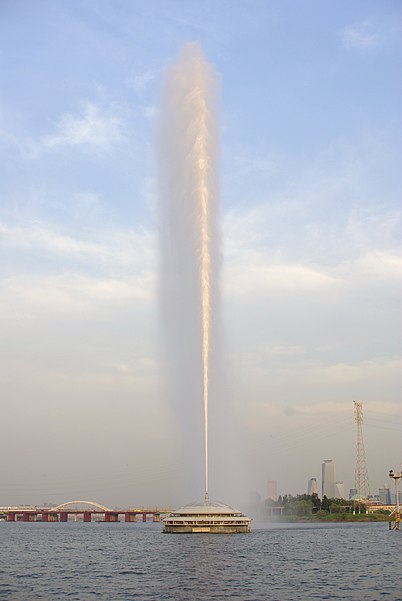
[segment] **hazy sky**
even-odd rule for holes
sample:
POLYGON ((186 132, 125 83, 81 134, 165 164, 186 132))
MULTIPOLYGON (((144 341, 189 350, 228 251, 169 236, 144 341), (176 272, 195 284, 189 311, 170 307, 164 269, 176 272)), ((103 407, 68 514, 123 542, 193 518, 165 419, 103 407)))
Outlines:
MULTIPOLYGON (((184 43, 198 40, 221 78, 221 146, 222 320, 228 411, 238 424, 233 459, 227 466, 228 489, 212 483, 211 498, 234 495, 225 502, 240 500, 256 489, 265 497, 267 479, 277 479, 279 492, 305 492, 308 478, 320 476, 322 459, 333 459, 347 490, 354 485, 355 441, 352 400, 363 401, 366 452, 372 493, 386 481, 389 467, 398 468, 402 459, 400 310, 401 268, 401 2, 390 0, 221 1, 5 0, 0 1, 0 239, 1 243, 0 346, 1 419, 0 424, 0 504, 58 502, 81 498, 117 505, 172 504, 192 501, 174 437, 175 416, 164 389, 159 348, 155 133, 164 69, 177 58, 184 43)), ((210 444, 216 450, 231 439, 224 434, 210 444)), ((230 459, 232 447, 221 450, 230 459)))

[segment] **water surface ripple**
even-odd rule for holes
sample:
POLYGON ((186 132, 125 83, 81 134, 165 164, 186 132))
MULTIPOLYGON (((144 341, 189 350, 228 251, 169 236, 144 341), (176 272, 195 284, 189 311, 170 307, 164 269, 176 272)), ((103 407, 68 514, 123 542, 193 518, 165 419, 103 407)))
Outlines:
POLYGON ((400 565, 402 532, 388 531, 387 524, 314 524, 256 528, 249 535, 162 535, 160 524, 52 523, 2 523, 0 527, 0 599, 21 601, 39 599, 147 601, 219 601, 235 599, 241 601, 351 600, 358 601, 402 601, 400 565))

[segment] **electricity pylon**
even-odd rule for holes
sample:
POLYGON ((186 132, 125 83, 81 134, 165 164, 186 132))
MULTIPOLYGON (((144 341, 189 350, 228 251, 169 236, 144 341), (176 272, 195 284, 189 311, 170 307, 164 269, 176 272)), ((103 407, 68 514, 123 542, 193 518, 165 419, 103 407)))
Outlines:
POLYGON ((368 472, 366 462, 362 428, 363 420, 363 416, 362 403, 354 401, 354 412, 357 431, 357 447, 355 475, 355 487, 357 491, 357 495, 358 499, 368 499, 370 492, 369 485, 368 472))

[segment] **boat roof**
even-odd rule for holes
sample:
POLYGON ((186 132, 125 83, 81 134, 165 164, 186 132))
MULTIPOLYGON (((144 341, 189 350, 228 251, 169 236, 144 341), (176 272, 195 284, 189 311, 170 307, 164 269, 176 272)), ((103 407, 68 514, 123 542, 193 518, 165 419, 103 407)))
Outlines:
POLYGON ((209 515, 213 514, 224 515, 243 515, 242 512, 230 506, 220 502, 210 502, 206 503, 200 502, 194 502, 177 509, 172 513, 176 514, 189 515, 209 515))

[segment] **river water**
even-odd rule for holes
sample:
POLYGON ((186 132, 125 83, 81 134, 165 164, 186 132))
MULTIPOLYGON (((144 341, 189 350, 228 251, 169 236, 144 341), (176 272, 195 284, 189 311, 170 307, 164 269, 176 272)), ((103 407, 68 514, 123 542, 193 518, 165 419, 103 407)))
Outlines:
POLYGON ((160 524, 92 523, 0 523, 0 599, 27 601, 36 599, 124 601, 220 601, 233 599, 243 601, 350 600, 361 601, 402 601, 401 551, 402 547, 402 531, 389 531, 387 523, 329 524, 255 525, 251 534, 233 535, 162 535, 160 524))

